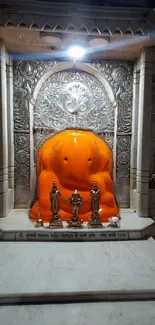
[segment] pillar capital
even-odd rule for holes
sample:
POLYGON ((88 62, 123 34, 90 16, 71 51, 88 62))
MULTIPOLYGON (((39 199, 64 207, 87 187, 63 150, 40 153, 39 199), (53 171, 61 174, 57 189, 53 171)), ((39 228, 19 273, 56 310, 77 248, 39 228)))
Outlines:
POLYGON ((154 55, 154 51, 153 47, 144 47, 142 50, 140 60, 140 65, 145 62, 145 63, 152 62, 153 60, 154 55))

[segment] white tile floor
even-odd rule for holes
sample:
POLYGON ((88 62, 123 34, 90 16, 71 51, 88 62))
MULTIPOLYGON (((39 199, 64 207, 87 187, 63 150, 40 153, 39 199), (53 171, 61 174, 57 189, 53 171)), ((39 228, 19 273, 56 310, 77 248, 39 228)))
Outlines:
POLYGON ((23 293, 32 294, 52 293, 83 292, 98 291, 111 293, 117 290, 120 292, 126 291, 145 290, 155 290, 155 258, 154 260, 155 242, 152 238, 146 241, 103 242, 81 242, 77 243, 43 242, 0 242, 0 271, 1 275, 0 288, 0 295, 7 294, 17 294, 19 295, 23 293))
POLYGON ((0 307, 0 324, 3 325, 61 325, 130 325, 155 325, 155 301, 149 302, 134 302, 117 302, 95 303, 80 304, 50 305, 17 306, 0 307))

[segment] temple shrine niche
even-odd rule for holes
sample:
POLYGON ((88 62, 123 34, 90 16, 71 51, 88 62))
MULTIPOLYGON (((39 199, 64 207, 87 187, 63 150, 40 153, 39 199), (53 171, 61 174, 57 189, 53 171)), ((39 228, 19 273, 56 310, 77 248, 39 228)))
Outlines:
MULTIPOLYGON (((56 137, 61 137, 60 132, 67 130, 81 130, 81 134, 85 131, 95 137, 99 146, 105 146, 110 158, 112 167, 109 173, 113 184, 113 189, 111 192, 116 198, 118 207, 129 207, 130 203, 130 173, 131 118, 132 96, 132 63, 124 61, 105 60, 99 62, 95 61, 90 64, 84 63, 62 63, 51 61, 38 61, 19 61, 14 63, 14 83, 15 105, 14 113, 15 123, 15 177, 16 181, 15 196, 16 207, 23 207, 28 206, 35 192, 38 175, 36 179, 37 158, 42 146, 47 146, 46 141, 50 139, 52 146, 56 137)), ((87 183, 87 191, 91 190, 95 177, 91 182, 87 183)), ((75 186, 72 190, 81 190, 74 179, 75 186)), ((55 179, 54 174, 50 181, 49 193, 51 189, 53 179, 55 179)), ((84 144, 81 144, 82 152, 85 152, 84 144)), ((93 148, 94 152, 98 155, 98 149, 93 148)), ((85 204, 80 210, 81 214, 85 208, 85 204)), ((90 146, 90 138, 88 141, 90 146)), ((35 202, 37 190, 35 196, 35 202)))
POLYGON ((97 183, 100 191, 100 204, 99 215, 102 222, 108 222, 108 217, 117 216, 119 211, 114 198, 114 190, 112 180, 112 155, 111 151, 103 140, 98 137, 91 132, 78 130, 69 130, 59 133, 48 140, 43 144, 38 153, 37 162, 37 202, 32 207, 30 211, 30 218, 34 221, 36 221, 38 216, 38 204, 40 207, 40 211, 44 222, 49 222, 51 214, 50 210, 50 193, 53 180, 55 180, 61 193, 60 199, 60 215, 63 221, 69 221, 73 209, 68 204, 67 200, 71 195, 76 188, 84 201, 84 204, 80 207, 79 219, 88 222, 90 218, 90 192, 95 179, 97 183))
POLYGON ((38 8, 38 1, 16 4, 17 15, 14 15, 14 5, 9 1, 1 8, 2 24, 0 28, 1 80, 1 114, 0 179, 0 218, 7 217, 12 210, 26 209, 27 222, 34 221, 39 227, 46 220, 48 224, 62 226, 73 217, 73 224, 88 220, 88 226, 99 224, 111 217, 111 225, 117 225, 123 209, 130 209, 141 217, 154 217, 155 213, 155 131, 154 106, 155 100, 155 58, 153 30, 155 23, 154 11, 140 8, 121 8, 107 7, 105 3, 99 7, 89 5, 85 7, 85 18, 83 22, 83 7, 67 4, 67 6, 49 1, 48 5, 41 1, 38 8), (76 206, 67 203, 71 197, 77 199, 79 194, 83 203, 76 206), (56 197, 52 190, 53 181, 56 182, 57 189, 61 194, 56 197), (58 206, 51 205, 52 196, 58 206), (92 191, 93 185, 96 181, 97 189, 92 191), (133 22, 129 21, 129 12, 133 18, 133 22), (94 200, 100 200, 91 202, 91 192, 94 200), (35 18, 31 13, 35 11, 35 18))

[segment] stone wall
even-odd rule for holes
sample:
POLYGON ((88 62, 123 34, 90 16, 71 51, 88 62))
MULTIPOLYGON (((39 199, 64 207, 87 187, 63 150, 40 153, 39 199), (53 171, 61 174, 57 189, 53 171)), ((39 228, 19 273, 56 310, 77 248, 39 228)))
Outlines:
POLYGON ((57 132, 69 128, 75 128, 90 129, 104 139, 113 151, 114 169, 113 175, 117 200, 120 206, 129 207, 130 201, 130 158, 132 107, 132 63, 124 61, 102 61, 98 62, 73 64, 50 61, 26 61, 22 60, 14 63, 14 119, 15 159, 15 207, 26 207, 31 199, 31 191, 35 182, 35 162, 38 149, 44 141, 57 132))

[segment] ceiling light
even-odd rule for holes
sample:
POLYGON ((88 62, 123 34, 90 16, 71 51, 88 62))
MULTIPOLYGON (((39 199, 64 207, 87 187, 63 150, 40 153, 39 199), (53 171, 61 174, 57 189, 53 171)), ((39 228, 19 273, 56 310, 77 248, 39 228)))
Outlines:
POLYGON ((70 47, 67 52, 68 52, 68 55, 73 58, 76 59, 78 59, 84 56, 85 54, 85 49, 79 46, 72 46, 74 47, 70 47))
POLYGON ((89 46, 93 47, 94 48, 99 48, 103 46, 106 46, 108 43, 108 39, 104 38, 99 38, 101 37, 96 38, 96 36, 94 39, 94 37, 90 39, 89 42, 89 46))
POLYGON ((41 39, 45 44, 56 46, 60 45, 61 41, 61 39, 59 35, 58 34, 48 33, 41 33, 41 39))

